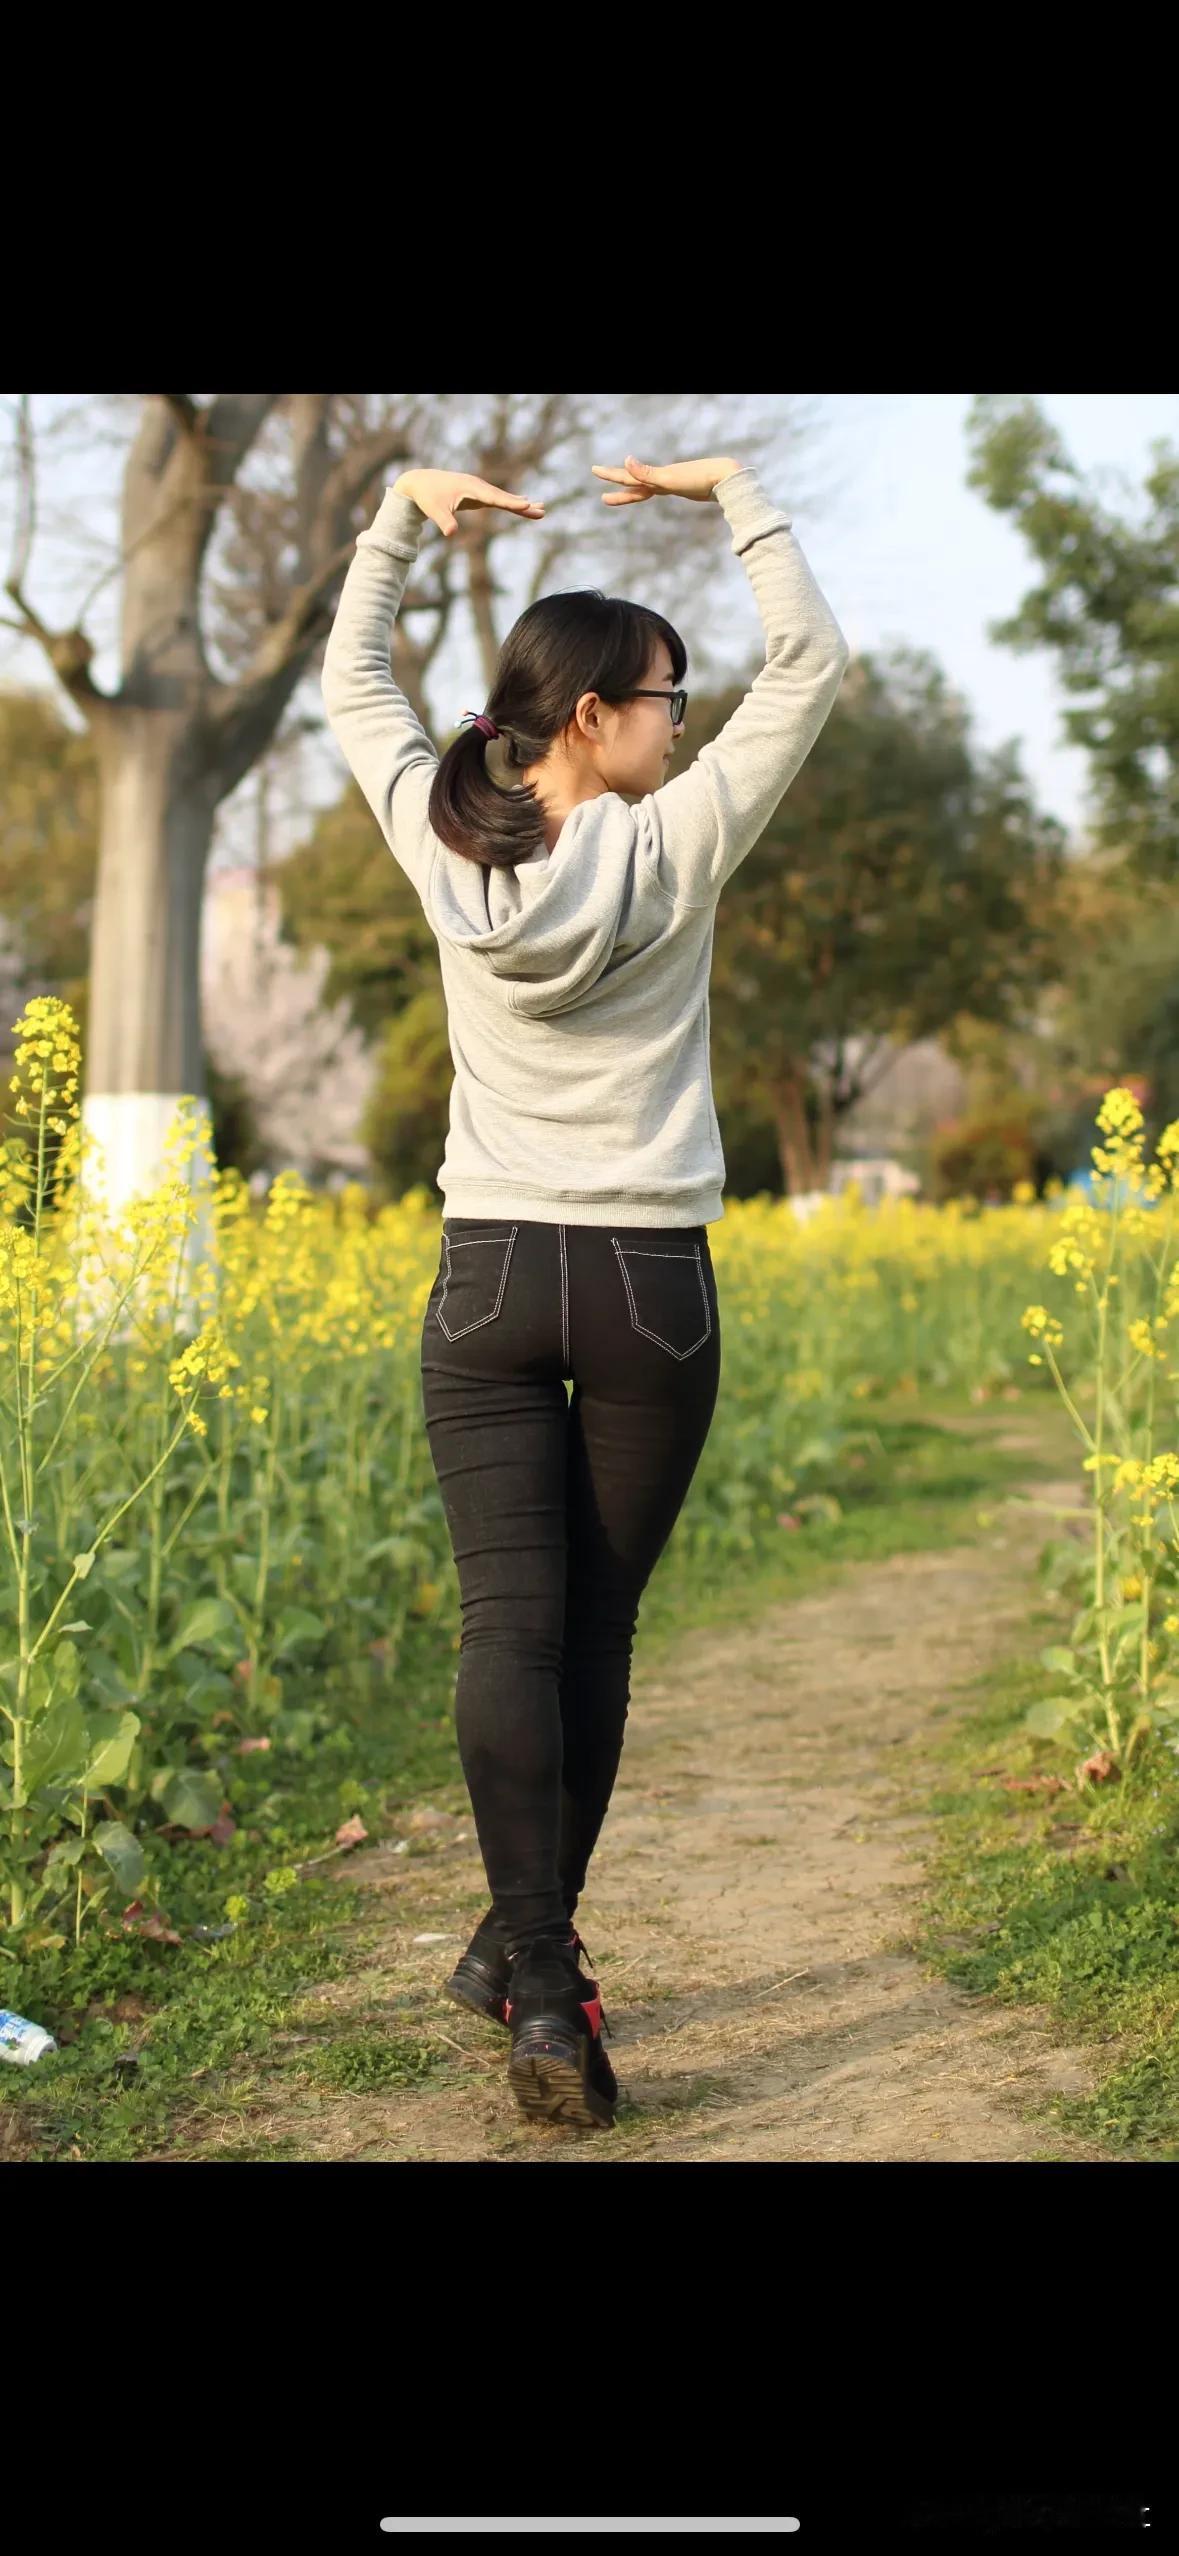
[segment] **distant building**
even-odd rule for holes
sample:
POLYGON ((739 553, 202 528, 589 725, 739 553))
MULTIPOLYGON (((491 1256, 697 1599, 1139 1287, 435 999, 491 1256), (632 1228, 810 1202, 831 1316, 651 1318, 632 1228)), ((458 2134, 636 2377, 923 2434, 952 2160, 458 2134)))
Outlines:
POLYGON ((836 1162, 831 1169, 830 1184, 831 1193, 838 1194, 854 1184, 859 1189, 866 1204, 876 1204, 885 1199, 919 1194, 921 1185, 918 1177, 890 1156, 861 1156, 836 1162))

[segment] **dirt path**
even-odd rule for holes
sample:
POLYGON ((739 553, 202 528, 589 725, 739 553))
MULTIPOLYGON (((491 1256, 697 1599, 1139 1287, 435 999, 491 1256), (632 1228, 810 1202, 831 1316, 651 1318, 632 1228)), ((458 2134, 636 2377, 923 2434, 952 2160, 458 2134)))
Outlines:
MULTIPOLYGON (((857 1566, 834 1588, 773 1609, 742 1630, 686 1636, 672 1682, 637 1671, 623 1769, 578 1920, 599 1969, 623 2100, 614 2134, 583 2136, 523 2124, 505 2085, 502 2032, 449 2003, 440 1986, 483 1901, 469 1813, 368 1859, 367 1882, 381 1894, 381 1923, 355 1975, 306 2003, 309 2027, 376 2003, 448 2058, 447 2075, 401 2091, 337 2095, 288 2084, 268 2127, 313 2157, 570 2162, 791 2160, 826 2161, 1104 2159, 1108 2152, 1022 2116, 1054 2091, 1082 2092, 1093 2080, 1090 2060, 1053 2042, 1038 2011, 989 2008, 929 1974, 905 1943, 930 1824, 910 1814, 937 1711, 1024 1638, 1038 1538, 1003 1504, 989 1534, 972 1545, 857 1566)), ((1038 1481, 1037 1497, 1072 1499, 1073 1485, 1038 1481)), ((1031 1448, 1018 1431, 999 1443, 1031 1448)))

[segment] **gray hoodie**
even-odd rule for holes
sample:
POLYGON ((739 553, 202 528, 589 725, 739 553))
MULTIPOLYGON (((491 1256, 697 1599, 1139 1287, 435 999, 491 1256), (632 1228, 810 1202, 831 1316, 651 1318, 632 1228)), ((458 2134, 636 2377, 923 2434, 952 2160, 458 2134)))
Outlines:
POLYGON ((438 944, 454 1072, 447 1139, 438 1181, 449 1216, 672 1228, 722 1219, 725 1167, 710 1078, 708 990, 716 907, 723 885, 758 839, 829 715, 849 656, 846 644, 783 514, 769 501, 751 468, 726 478, 715 493, 749 577, 765 631, 767 661, 729 722, 686 771, 635 803, 610 792, 574 807, 553 847, 513 866, 488 866, 449 851, 431 831, 426 812, 437 752, 390 674, 391 630, 427 518, 390 488, 351 562, 324 660, 323 693, 329 723, 393 854, 414 885, 438 944))

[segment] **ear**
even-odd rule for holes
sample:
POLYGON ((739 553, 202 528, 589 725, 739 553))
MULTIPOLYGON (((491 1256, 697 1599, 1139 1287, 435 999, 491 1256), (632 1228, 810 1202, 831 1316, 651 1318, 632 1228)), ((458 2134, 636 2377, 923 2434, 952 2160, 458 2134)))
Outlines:
POLYGON ((579 732, 592 741, 596 741, 602 733, 602 702, 596 692, 588 692, 580 697, 575 708, 573 723, 579 732))

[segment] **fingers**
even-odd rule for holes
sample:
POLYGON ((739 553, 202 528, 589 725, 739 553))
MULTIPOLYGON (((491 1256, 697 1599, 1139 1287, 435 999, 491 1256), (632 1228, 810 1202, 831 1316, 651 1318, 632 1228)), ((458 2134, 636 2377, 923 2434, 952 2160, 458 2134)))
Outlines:
POLYGON ((522 496, 481 480, 474 480, 468 494, 476 501, 534 518, 543 516, 545 509, 543 502, 532 501, 522 496))
POLYGON ((641 463, 629 455, 623 468, 595 465, 591 466, 592 474, 617 484, 617 493, 604 494, 603 503, 608 506, 628 505, 643 502, 658 492, 655 487, 641 483, 656 479, 658 475, 650 466, 641 463))

